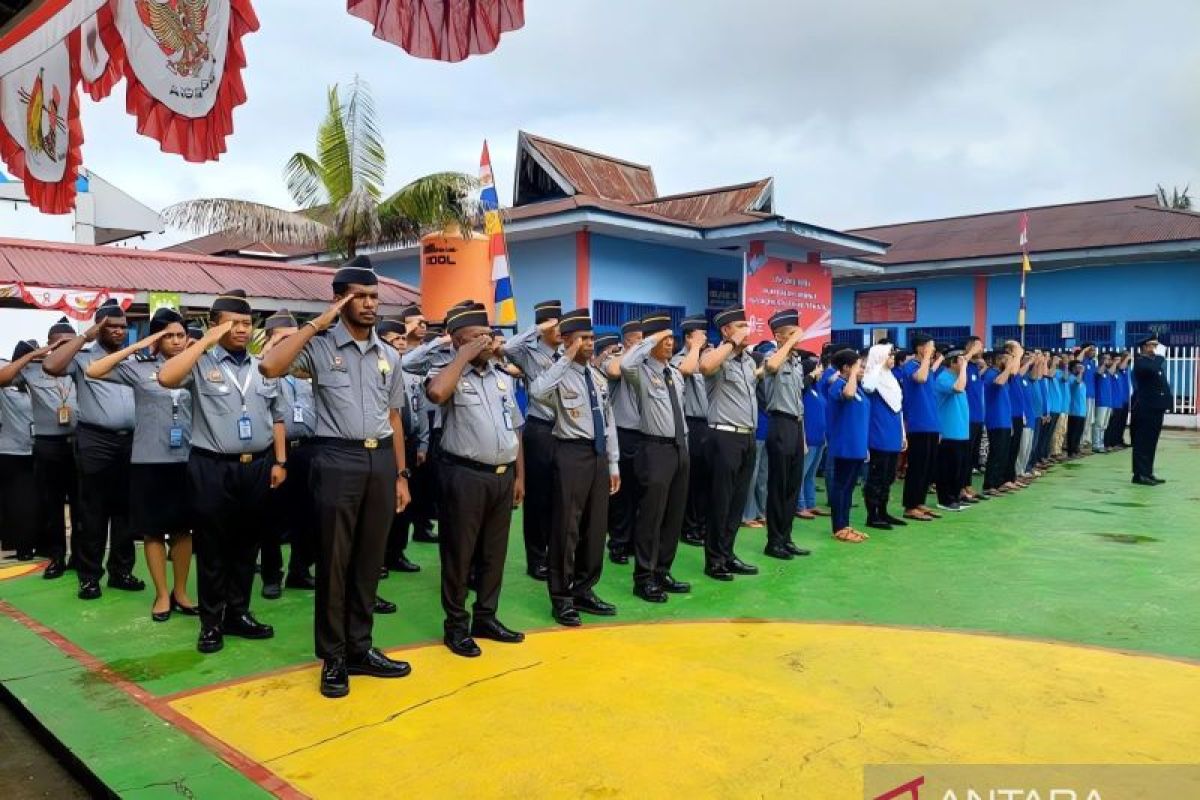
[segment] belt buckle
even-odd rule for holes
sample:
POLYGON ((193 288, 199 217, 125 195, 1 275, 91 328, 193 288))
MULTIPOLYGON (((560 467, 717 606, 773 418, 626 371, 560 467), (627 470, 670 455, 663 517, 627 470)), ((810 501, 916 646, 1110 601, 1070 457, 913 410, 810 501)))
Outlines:
POLYGON ((506 473, 508 469, 508 465, 500 465, 495 468, 495 474, 502 475, 506 473))
POLYGON ((377 449, 379 444, 378 439, 374 438, 369 438, 364 440, 363 445, 367 449, 372 450, 377 449))
POLYGON ((242 464, 248 464, 252 463, 253 459, 253 454, 249 453, 244 453, 239 455, 239 462, 242 464))

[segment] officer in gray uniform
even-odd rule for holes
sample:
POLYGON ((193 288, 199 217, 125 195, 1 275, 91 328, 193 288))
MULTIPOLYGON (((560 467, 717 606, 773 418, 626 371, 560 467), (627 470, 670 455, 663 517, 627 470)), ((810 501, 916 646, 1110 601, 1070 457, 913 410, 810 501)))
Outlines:
POLYGON ((620 447, 621 488, 609 503, 609 556, 614 563, 627 564, 633 547, 633 538, 637 523, 638 487, 636 464, 640 438, 640 411, 637 405, 637 394, 622 380, 621 357, 643 340, 642 320, 630 320, 621 325, 622 350, 613 352, 600 366, 609 380, 620 447))
POLYGON ((486 309, 481 303, 449 312, 446 323, 456 350, 454 359, 429 379, 425 391, 430 400, 442 408, 444 424, 440 448, 436 453, 442 496, 439 525, 442 605, 445 613, 444 642, 453 653, 468 658, 482 654, 475 639, 483 638, 506 643, 522 642, 525 636, 504 626, 496 617, 508 540, 512 510, 524 497, 524 471, 519 430, 523 421, 513 393, 512 380, 492 360, 492 344, 486 309), (465 607, 473 558, 477 568, 476 599, 471 615, 465 607))
POLYGON ((704 314, 684 317, 681 326, 683 345, 670 363, 679 370, 684 382, 684 412, 687 425, 689 464, 688 490, 680 540, 689 545, 700 546, 704 545, 708 503, 709 473, 707 458, 709 428, 707 419, 708 403, 705 380, 699 369, 699 357, 709 347, 707 339, 707 320, 704 314))
MULTIPOLYGON (((430 437, 429 416, 423 411, 427 402, 424 396, 424 381, 421 376, 402 369, 400 374, 404 383, 405 401, 401 414, 406 452, 406 463, 413 475, 410 481, 410 490, 413 494, 412 501, 401 511, 394 515, 389 534, 382 577, 387 577, 390 571, 410 573, 420 572, 421 567, 407 558, 406 554, 411 528, 417 528, 419 520, 415 514, 418 507, 416 476, 427 460, 430 437)), ((405 324, 392 320, 382 320, 377 326, 377 333, 381 339, 402 355, 407 345, 405 324)))
MULTIPOLYGON (((38 535, 38 521, 37 486, 35 481, 32 451, 33 420, 32 403, 28 387, 15 385, 0 389, 0 535, 5 549, 14 549, 18 560, 25 561, 33 559, 38 535)), ((38 349, 35 340, 18 341, 13 352, 13 362, 38 349)))
POLYGON ((758 415, 755 361, 746 351, 749 328, 743 307, 735 305, 721 311, 713 318, 724 339, 720 345, 701 356, 700 367, 705 376, 709 403, 708 416, 710 431, 710 501, 706 542, 705 574, 716 580, 730 581, 735 574, 748 575, 758 574, 757 568, 738 559, 733 550, 755 463, 755 433, 758 415))
POLYGON ((685 510, 690 467, 686 424, 684 416, 684 376, 668 362, 675 348, 669 312, 659 312, 643 318, 644 339, 623 357, 621 366, 625 382, 637 395, 640 410, 639 429, 641 440, 635 469, 639 485, 639 504, 634 541, 634 595, 648 602, 666 602, 668 593, 687 593, 691 585, 674 579, 670 573, 677 549, 685 510))
POLYGON ((79 501, 82 518, 82 535, 74 548, 75 563, 79 579, 79 599, 99 599, 105 547, 111 539, 107 563, 109 587, 132 591, 144 591, 145 583, 131 574, 135 564, 134 544, 129 529, 129 474, 135 414, 133 393, 129 388, 86 378, 86 369, 92 360, 117 351, 125 346, 127 327, 124 313, 115 300, 108 300, 97 309, 92 327, 82 335, 75 337, 46 357, 43 368, 49 376, 69 377, 76 385, 80 413, 76 435, 76 461, 80 482, 79 501), (83 352, 84 344, 93 341, 95 346, 83 352))
POLYGON ((21 355, 0 369, 0 387, 14 386, 27 388, 30 396, 33 419, 33 455, 34 475, 37 486, 39 537, 36 545, 38 553, 50 559, 43 572, 44 579, 57 579, 63 575, 68 561, 63 506, 69 510, 73 538, 81 537, 82 521, 77 502, 78 485, 74 445, 78 408, 75 384, 71 379, 47 375, 42 368, 44 357, 74 337, 75 331, 64 316, 48 330, 48 346, 21 355))
POLYGON ((360 255, 341 267, 332 278, 333 306, 267 353, 259 367, 264 377, 277 378, 294 368, 312 377, 316 404, 316 452, 311 465, 311 484, 320 530, 315 617, 315 651, 322 662, 320 692, 331 699, 348 695, 350 674, 396 679, 410 674, 409 663, 390 659, 372 645, 373 610, 392 520, 410 501, 403 427, 400 414, 406 402, 399 355, 379 338, 375 330, 379 305, 378 280, 369 258, 360 255))
POLYGON ((792 540, 791 531, 803 476, 804 455, 806 450, 803 417, 804 370, 796 348, 806 333, 799 326, 799 311, 791 309, 777 312, 767 321, 779 347, 765 360, 764 385, 767 400, 768 428, 765 448, 768 460, 767 517, 767 540, 765 555, 787 561, 798 555, 809 555, 809 551, 796 545, 792 540))
MULTIPOLYGON (((527 496, 523 518, 523 530, 526 553, 527 574, 538 580, 547 580, 547 553, 553 505, 553 464, 555 442, 552 432, 554 420, 552 408, 530 396, 527 412, 527 422, 523 435, 525 461, 528 477, 527 496)), ((558 360, 562 337, 556 326, 562 315, 561 301, 551 300, 535 304, 535 325, 505 343, 503 353, 524 373, 528 386, 558 360)))
POLYGON ((268 526, 269 494, 286 480, 287 455, 283 409, 277 381, 264 379, 258 369, 258 360, 247 351, 253 330, 251 307, 243 290, 232 289, 215 299, 210 311, 210 328, 202 339, 171 358, 159 368, 158 383, 169 389, 184 387, 191 392, 193 413, 192 448, 188 463, 201 628, 197 644, 200 653, 214 653, 222 649, 224 635, 264 640, 273 636, 273 628, 258 621, 249 611, 253 585, 254 564, 262 531, 268 526))
POLYGON ((594 352, 593 326, 587 309, 580 309, 564 314, 559 325, 567 349, 564 357, 530 384, 530 398, 553 408, 555 422, 553 433, 555 437, 552 520, 549 548, 549 589, 554 619, 564 626, 580 626, 579 611, 604 616, 616 615, 616 607, 598 598, 594 590, 603 568, 604 534, 607 523, 609 496, 620 488, 619 449, 614 416, 604 375, 589 364, 594 352))
MULTIPOLYGON (((415 351, 421 352, 417 359, 421 366, 410 366, 410 362, 402 361, 406 373, 424 378, 434 364, 439 368, 453 360, 453 348, 441 332, 429 337, 431 329, 419 305, 412 304, 401 310, 399 317, 403 327, 404 346, 396 349, 406 356, 415 351)), ((410 466, 413 472, 410 487, 413 499, 407 512, 411 519, 413 542, 437 543, 438 538, 434 531, 434 523, 437 517, 438 501, 435 458, 427 457, 410 466)), ((422 387, 419 404, 415 411, 424 417, 428 440, 427 445, 429 454, 434 451, 441 433, 440 410, 427 400, 422 387)))

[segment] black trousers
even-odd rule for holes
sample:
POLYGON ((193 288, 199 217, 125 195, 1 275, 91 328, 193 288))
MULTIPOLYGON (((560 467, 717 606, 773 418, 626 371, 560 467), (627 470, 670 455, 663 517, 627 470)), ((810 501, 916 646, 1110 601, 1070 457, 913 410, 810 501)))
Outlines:
POLYGON ((129 575, 135 566, 135 550, 129 527, 128 511, 129 499, 129 470, 132 446, 132 431, 122 434, 80 425, 76 433, 76 463, 79 480, 79 503, 82 520, 82 533, 73 549, 79 581, 99 580, 104 573, 103 561, 106 544, 110 544, 106 568, 111 575, 129 575))
POLYGON ((1008 428, 988 428, 988 453, 983 486, 984 491, 997 489, 1007 482, 1007 466, 1009 462, 1009 454, 1012 444, 1012 430, 1008 428))
MULTIPOLYGON (((0 539, 5 549, 13 549, 23 554, 33 552, 38 545, 39 521, 38 487, 34 472, 34 459, 32 455, 0 454, 0 539)), ((59 518, 63 518, 60 505, 59 518)))
POLYGON ((871 449, 868 467, 868 473, 863 489, 863 497, 869 520, 874 520, 886 517, 888 513, 887 506, 889 501, 891 487, 895 479, 900 453, 871 449))
POLYGON ((312 443, 302 443, 289 446, 287 470, 288 478, 279 488, 270 494, 271 524, 264 530, 260 555, 260 570, 263 583, 280 583, 283 577, 283 561, 281 543, 285 539, 290 542, 290 553, 287 572, 289 576, 307 575, 315 562, 318 533, 312 493, 309 488, 311 463, 315 447, 312 443))
POLYGON ((608 514, 609 549, 614 552, 631 553, 636 528, 639 499, 639 487, 636 466, 641 440, 640 431, 618 427, 618 439, 620 454, 619 467, 621 482, 620 490, 609 499, 608 514))
POLYGON ((690 476, 689 454, 671 442, 644 437, 637 458, 637 472, 640 484, 639 493, 640 497, 634 543, 635 564, 633 577, 635 586, 646 584, 670 572, 677 550, 682 528, 690 476))
POLYGON ((202 628, 219 627, 227 615, 236 616, 248 612, 254 578, 254 562, 262 532, 270 522, 267 518, 271 460, 266 450, 247 464, 215 457, 193 449, 188 464, 188 476, 194 515, 193 542, 197 571, 198 603, 202 628))
POLYGON ((803 477, 805 446, 805 438, 803 422, 795 418, 772 412, 768 420, 768 427, 765 449, 768 461, 766 522, 768 546, 782 547, 791 541, 791 532, 803 477))
POLYGON ((704 535, 708 510, 709 471, 708 460, 708 446, 709 428, 706 418, 689 417, 686 421, 688 427, 689 479, 686 505, 682 527, 684 533, 700 538, 704 535))
POLYGON ((374 449, 366 449, 358 442, 323 442, 318 445, 311 464, 310 484, 319 530, 315 608, 315 649, 317 658, 326 659, 363 656, 372 646, 373 608, 390 525, 395 513, 395 493, 397 473, 390 437, 374 449))
MULTIPOLYGON (((429 413, 430 431, 430 443, 425 463, 417 467, 415 460, 405 462, 414 473, 409 481, 412 500, 411 509, 411 523, 414 533, 432 534, 434 521, 438 518, 438 499, 440 495, 440 486, 437 477, 437 469, 438 463, 434 456, 440 445, 442 429, 433 427, 433 415, 429 413)), ((406 435, 406 446, 410 440, 406 435)))
POLYGON ((564 602, 589 593, 600 579, 603 563, 604 537, 609 511, 609 491, 610 485, 607 455, 595 453, 593 442, 581 440, 557 440, 554 451, 554 490, 551 532, 548 544, 548 590, 552 602, 564 602))
POLYGON ((1025 426, 1023 417, 1014 417, 1012 420, 1012 435, 1008 455, 1008 459, 1005 466, 1005 480, 1010 482, 1015 480, 1017 476, 1017 460, 1019 453, 1021 440, 1025 426))
POLYGON ((1050 449, 1052 444, 1053 434, 1057 419, 1055 415, 1050 415, 1050 419, 1040 423, 1040 429, 1035 460, 1039 462, 1045 462, 1049 457, 1050 449))
POLYGON ((1165 411, 1161 409, 1146 409, 1136 405, 1131 411, 1132 472, 1134 476, 1146 478, 1154 476, 1154 464, 1157 446, 1160 437, 1165 411))
POLYGON ((1068 455, 1074 456, 1079 455, 1086 422, 1086 416, 1068 416, 1066 439, 1066 446, 1068 455))
POLYGON ((930 483, 934 480, 939 434, 931 432, 907 433, 908 445, 907 453, 908 457, 903 495, 903 504, 906 509, 913 509, 925 504, 930 483))
POLYGON ((980 422, 970 422, 970 439, 969 443, 970 463, 972 469, 984 469, 986 464, 982 450, 984 423, 980 422))
POLYGON ((513 505, 514 466, 510 465, 502 474, 480 470, 442 459, 437 468, 441 492, 439 510, 439 546, 441 561, 441 598, 445 615, 444 628, 446 633, 456 635, 468 633, 471 617, 465 609, 473 558, 477 568, 476 599, 472 610, 475 622, 483 622, 495 618, 501 587, 513 505))
POLYGON ((523 529, 527 568, 531 570, 547 563, 548 540, 552 529, 552 510, 555 491, 553 486, 555 442, 552 423, 528 416, 523 431, 523 451, 524 455, 526 495, 524 500, 523 529))
POLYGON ((34 473, 38 485, 39 519, 42 527, 37 547, 39 554, 54 560, 66 559, 67 549, 64 515, 64 505, 69 513, 73 540, 82 535, 83 520, 78 505, 78 482, 73 435, 65 436, 35 436, 33 443, 34 473))
POLYGON ((1113 408, 1111 414, 1109 422, 1105 432, 1104 440, 1104 444, 1106 448, 1122 446, 1124 443, 1124 435, 1129 413, 1128 407, 1123 408, 1113 408))
POLYGON ((967 484, 970 471, 970 440, 953 440, 943 439, 939 445, 936 479, 938 499, 939 504, 948 505, 957 502, 962 491, 967 484))
MULTIPOLYGON (((414 500, 401 512, 393 515, 388 536, 384 564, 390 567, 403 557, 410 541, 410 532, 415 533, 421 530, 419 526, 420 520, 414 506, 416 506, 416 490, 412 486, 413 480, 410 480, 410 491, 414 500)), ((409 436, 406 432, 406 465, 415 465, 418 448, 416 436, 409 436)), ((414 471, 413 478, 417 477, 414 471)))
POLYGON ((755 466, 756 448, 754 435, 715 430, 709 430, 709 461, 710 467, 709 504, 705 548, 706 565, 721 570, 734 556, 733 549, 755 466))

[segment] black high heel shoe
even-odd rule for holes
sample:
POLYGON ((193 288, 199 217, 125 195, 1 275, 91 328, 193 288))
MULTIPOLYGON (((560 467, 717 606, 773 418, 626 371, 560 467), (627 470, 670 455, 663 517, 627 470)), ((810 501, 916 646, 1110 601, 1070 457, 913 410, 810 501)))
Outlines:
POLYGON ((172 601, 167 610, 161 612, 151 611, 151 618, 153 622, 160 623, 165 622, 169 620, 174 606, 173 598, 172 601))
POLYGON ((170 609, 186 616, 198 616, 199 614, 198 609, 194 606, 185 606, 178 601, 172 592, 170 599, 170 609))

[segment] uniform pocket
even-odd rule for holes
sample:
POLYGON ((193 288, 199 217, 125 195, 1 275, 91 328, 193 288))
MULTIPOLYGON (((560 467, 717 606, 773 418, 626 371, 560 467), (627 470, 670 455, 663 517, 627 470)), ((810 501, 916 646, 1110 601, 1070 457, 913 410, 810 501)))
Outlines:
POLYGON ((225 383, 216 383, 208 381, 199 381, 197 387, 200 401, 206 413, 221 415, 233 413, 235 404, 234 391, 225 383))

